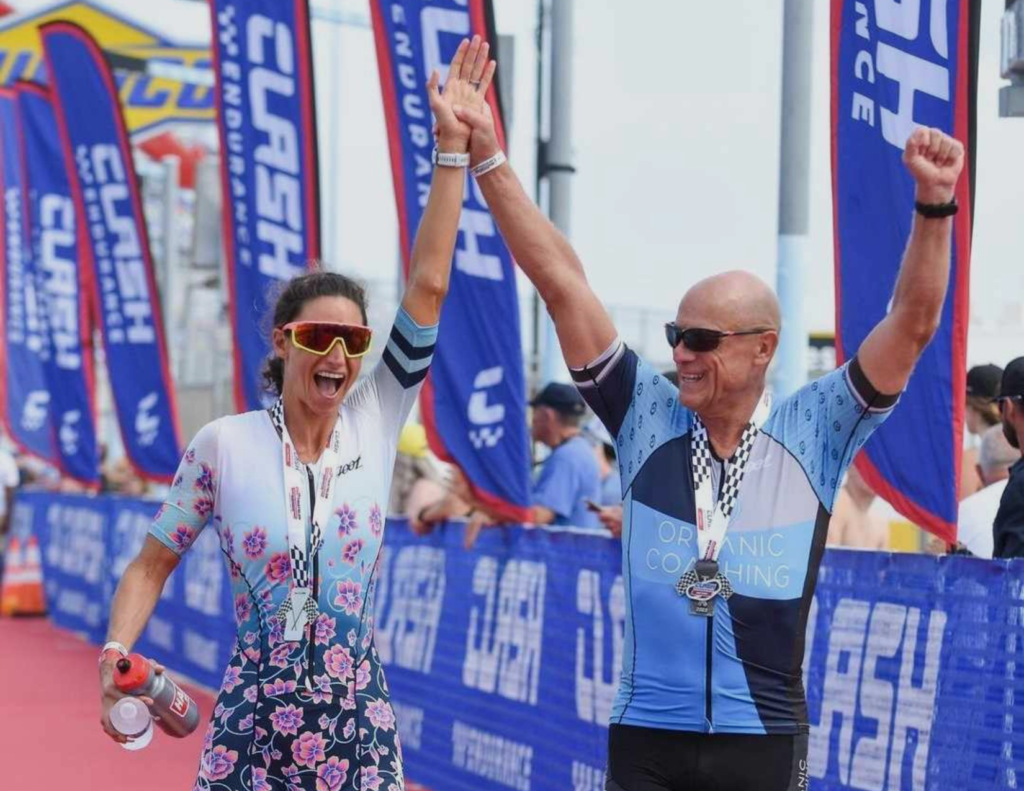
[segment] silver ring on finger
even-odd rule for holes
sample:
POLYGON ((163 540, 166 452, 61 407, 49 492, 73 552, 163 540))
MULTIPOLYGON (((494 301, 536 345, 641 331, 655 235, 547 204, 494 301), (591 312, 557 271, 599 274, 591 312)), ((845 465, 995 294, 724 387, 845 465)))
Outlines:
POLYGON ((482 81, 473 81, 471 80, 467 82, 472 86, 475 91, 479 91, 482 85, 482 81))

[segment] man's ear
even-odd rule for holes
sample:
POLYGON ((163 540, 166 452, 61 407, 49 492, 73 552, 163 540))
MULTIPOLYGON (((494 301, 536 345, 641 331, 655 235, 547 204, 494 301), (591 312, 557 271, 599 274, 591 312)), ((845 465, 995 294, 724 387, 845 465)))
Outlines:
POLYGON ((776 330, 772 330, 759 335, 758 358, 766 366, 771 362, 777 350, 779 343, 779 332, 776 330))

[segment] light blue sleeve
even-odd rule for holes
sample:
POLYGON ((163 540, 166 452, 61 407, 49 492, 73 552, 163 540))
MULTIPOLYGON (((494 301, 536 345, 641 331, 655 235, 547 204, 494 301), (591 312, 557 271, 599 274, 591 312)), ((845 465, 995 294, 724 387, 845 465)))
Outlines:
POLYGON ((218 456, 218 430, 216 421, 203 427, 190 444, 182 459, 166 500, 160 508, 148 532, 177 555, 186 552, 210 520, 216 508, 219 480, 216 468, 218 456))
POLYGON ((628 490, 648 457, 664 444, 689 431, 692 424, 692 413, 679 403, 679 390, 646 361, 638 358, 630 403, 615 438, 622 491, 628 490))
POLYGON ((824 507, 831 512, 839 484, 846 469, 871 435, 887 418, 898 400, 898 395, 882 395, 869 383, 855 358, 840 368, 808 384, 776 406, 762 430, 782 444, 800 464, 824 507))

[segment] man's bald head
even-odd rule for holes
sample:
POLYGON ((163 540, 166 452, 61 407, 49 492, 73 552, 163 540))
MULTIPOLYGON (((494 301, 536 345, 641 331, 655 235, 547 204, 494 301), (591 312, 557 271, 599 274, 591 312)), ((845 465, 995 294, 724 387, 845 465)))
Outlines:
POLYGON ((781 326, 781 313, 778 300, 773 290, 762 280, 752 273, 741 270, 733 270, 703 279, 690 288, 684 296, 679 306, 679 319, 683 326, 700 327, 723 330, 762 329, 780 330, 781 326))

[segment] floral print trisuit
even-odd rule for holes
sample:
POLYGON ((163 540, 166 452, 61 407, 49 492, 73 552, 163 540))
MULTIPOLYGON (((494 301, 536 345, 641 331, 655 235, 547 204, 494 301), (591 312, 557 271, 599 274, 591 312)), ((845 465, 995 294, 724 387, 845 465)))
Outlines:
MULTIPOLYGON (((291 573, 288 546, 281 440, 266 410, 217 419, 200 430, 187 450, 171 491, 149 532, 175 553, 184 553, 202 529, 216 529, 232 582, 238 637, 205 738, 196 789, 203 791, 399 791, 404 788, 400 746, 386 682, 373 642, 373 598, 398 435, 429 367, 437 328, 419 326, 400 309, 380 363, 350 391, 339 412, 341 439, 330 520, 323 527, 323 543, 315 563, 314 586, 320 613, 302 641, 286 641, 276 613, 289 592, 291 573)), ((308 520, 313 507, 304 491, 303 512, 308 520)), ((309 466, 319 481, 318 464, 309 466)))

